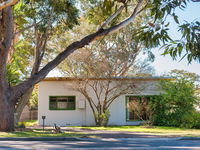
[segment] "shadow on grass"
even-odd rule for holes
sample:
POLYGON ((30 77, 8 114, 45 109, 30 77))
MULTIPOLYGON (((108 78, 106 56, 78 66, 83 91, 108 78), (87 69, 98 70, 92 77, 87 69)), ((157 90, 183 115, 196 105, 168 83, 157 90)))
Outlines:
POLYGON ((43 130, 45 131, 37 129, 36 130, 28 131, 23 131, 7 132, 0 132, 0 137, 78 137, 83 136, 83 133, 65 132, 56 134, 54 133, 50 130, 43 130))

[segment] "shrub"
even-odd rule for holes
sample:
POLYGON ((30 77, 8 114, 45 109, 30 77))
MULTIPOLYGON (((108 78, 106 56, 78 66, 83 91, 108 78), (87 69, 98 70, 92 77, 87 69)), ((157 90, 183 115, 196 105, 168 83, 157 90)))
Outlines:
POLYGON ((153 112, 153 114, 151 118, 151 120, 154 125, 167 126, 171 126, 187 128, 199 128, 200 126, 200 115, 195 109, 195 104, 196 106, 198 100, 196 96, 195 95, 195 87, 193 83, 183 79, 179 79, 174 82, 170 81, 162 81, 160 84, 164 92, 165 93, 161 95, 153 100, 150 105, 153 112))
POLYGON ((24 122, 18 122, 17 128, 26 128, 26 126, 24 122))
POLYGON ((95 114, 95 119, 97 127, 98 126, 107 126, 109 120, 110 114, 109 110, 106 110, 106 111, 100 114, 98 113, 95 114))
POLYGON ((198 112, 194 112, 193 115, 192 119, 193 117, 193 127, 191 128, 195 128, 200 129, 200 113, 198 112))

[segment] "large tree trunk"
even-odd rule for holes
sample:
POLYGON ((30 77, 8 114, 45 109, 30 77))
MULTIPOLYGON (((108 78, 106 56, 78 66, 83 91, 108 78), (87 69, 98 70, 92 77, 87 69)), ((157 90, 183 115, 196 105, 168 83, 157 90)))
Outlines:
POLYGON ((9 91, 4 88, 5 87, 0 86, 0 122, 1 120, 0 127, 0 131, 4 131, 5 132, 10 131, 14 131, 14 105, 10 99, 9 98, 9 91))
POLYGON ((8 132, 13 131, 14 131, 14 108, 13 104, 12 106, 8 103, 6 99, 2 100, 4 101, 0 101, 0 117, 1 115, 0 120, 1 120, 0 127, 0 131, 8 132))
POLYGON ((34 88, 30 88, 19 100, 17 105, 15 109, 15 125, 17 125, 18 121, 19 123, 20 117, 25 106, 27 105, 32 93, 33 89, 34 88))
POLYGON ((13 92, 8 84, 6 77, 6 65, 8 57, 8 53, 9 53, 13 36, 13 25, 12 8, 10 7, 8 7, 0 11, 0 131, 14 131, 14 103, 12 99, 11 99, 13 92))

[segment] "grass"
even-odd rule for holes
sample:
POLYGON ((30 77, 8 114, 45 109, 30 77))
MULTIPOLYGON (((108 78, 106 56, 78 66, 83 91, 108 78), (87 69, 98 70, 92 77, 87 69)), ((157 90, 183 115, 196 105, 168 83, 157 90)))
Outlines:
POLYGON ((149 134, 168 136, 185 136, 200 137, 200 129, 191 129, 179 128, 173 127, 155 126, 109 126, 107 127, 82 127, 80 128, 89 129, 100 130, 117 131, 124 131, 133 132, 149 134))
MULTIPOLYGON (((152 126, 153 127, 145 126, 109 126, 107 127, 72 127, 74 128, 78 128, 89 129, 98 130, 117 131, 138 132, 136 133, 141 134, 147 134, 165 136, 172 136, 170 137, 177 136, 181 136, 196 137, 200 137, 200 129, 189 129, 170 127, 152 126)), ((62 133, 56 134, 52 133, 50 129, 45 129, 44 133, 42 129, 35 129, 33 130, 27 131, 23 131, 9 132, 11 133, 5 132, 0 132, 0 137, 78 137, 87 136, 87 131, 84 131, 80 133, 78 133, 66 131, 62 133)))
MULTIPOLYGON (((200 137, 200 129, 189 129, 172 127, 158 126, 118 126, 98 127, 76 127, 78 126, 72 128, 79 128, 88 129, 99 130, 118 131, 136 132, 139 134, 147 134, 165 136, 183 136, 196 137, 200 137)), ((41 129, 34 129, 36 130, 28 131, 19 131, 10 133, 0 132, 0 137, 75 137, 79 136, 78 137, 85 135, 87 135, 87 131, 84 131, 80 133, 68 132, 66 132, 58 134, 54 134, 50 132, 51 130, 46 129, 44 133, 41 129)), ((31 126, 33 127, 38 124, 37 120, 32 120, 24 122, 25 126, 31 126)))
MULTIPOLYGON (((84 135, 84 133, 78 133, 65 131, 62 133, 54 134, 51 129, 45 129, 45 131, 44 131, 41 129, 34 129, 32 130, 30 129, 26 131, 26 129, 24 129, 24 131, 7 132, 0 132, 0 137, 80 137, 84 135)), ((27 127, 35 127, 33 126, 38 125, 38 121, 36 120, 30 120, 28 121, 21 122, 17 123, 20 125, 23 124, 27 127)))
POLYGON ((38 121, 36 120, 31 120, 27 121, 17 123, 20 124, 24 123, 25 126, 33 126, 38 125, 38 121))
POLYGON ((39 130, 34 129, 36 130, 28 131, 24 131, 8 132, 0 132, 0 137, 79 137, 85 135, 82 133, 83 134, 71 132, 66 132, 66 131, 62 133, 57 134, 51 133, 51 130, 46 130, 43 132, 44 131, 37 129, 39 130))

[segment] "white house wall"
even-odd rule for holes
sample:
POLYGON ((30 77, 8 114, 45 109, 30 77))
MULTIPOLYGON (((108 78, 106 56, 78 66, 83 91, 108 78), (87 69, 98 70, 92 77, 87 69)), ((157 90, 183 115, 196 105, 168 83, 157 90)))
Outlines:
MULTIPOLYGON (((49 125, 53 126, 55 123, 60 126, 83 126, 87 125, 88 126, 95 125, 95 123, 93 115, 90 107, 88 103, 86 101, 86 105, 85 109, 80 109, 78 108, 78 104, 80 100, 85 100, 84 96, 82 96, 79 92, 75 91, 73 91, 70 87, 72 86, 71 81, 43 81, 39 83, 39 91, 38 112, 38 116, 39 124, 42 125, 42 116, 46 116, 45 123, 45 125, 49 125), (76 109, 74 110, 49 110, 49 96, 75 96, 76 98, 76 109)), ((119 97, 111 104, 110 109, 110 114, 109 125, 129 125, 137 123, 138 122, 127 122, 126 119, 126 103, 125 99, 126 95, 122 95, 122 96, 119 97)), ((142 91, 128 94, 127 95, 157 95, 161 93, 159 90, 155 81, 150 81, 146 82, 137 82, 139 86, 144 87, 142 91)), ((94 95, 91 96, 94 97, 94 95)))
POLYGON ((62 126, 71 125, 84 125, 85 123, 85 110, 83 109, 77 109, 78 105, 78 100, 82 100, 84 98, 78 92, 67 90, 66 89, 67 82, 43 82, 39 83, 39 92, 38 111, 38 116, 39 124, 42 124, 42 116, 46 116, 45 123, 47 125, 54 125, 55 122, 58 125, 64 125, 62 126), (76 109, 74 110, 49 110, 49 96, 76 96, 76 109))

